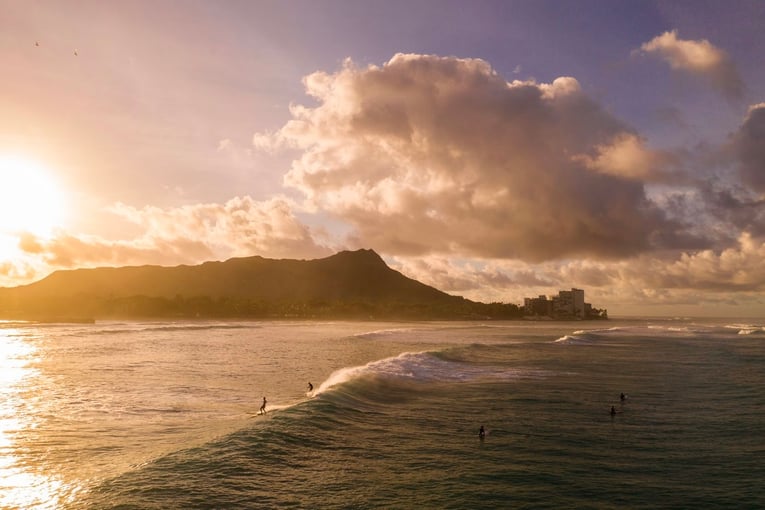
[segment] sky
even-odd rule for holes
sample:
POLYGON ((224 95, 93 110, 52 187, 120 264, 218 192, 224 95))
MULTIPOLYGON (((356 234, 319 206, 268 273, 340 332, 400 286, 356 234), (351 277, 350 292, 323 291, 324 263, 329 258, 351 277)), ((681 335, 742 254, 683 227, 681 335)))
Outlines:
POLYGON ((587 301, 612 315, 715 316, 765 317, 765 1, 393 0, 155 1, 0 1, 0 286, 28 285, 59 269, 154 264, 169 266, 256 255, 271 258, 315 259, 343 250, 373 249, 401 273, 450 293, 485 302, 522 303, 524 298, 582 287, 587 301))

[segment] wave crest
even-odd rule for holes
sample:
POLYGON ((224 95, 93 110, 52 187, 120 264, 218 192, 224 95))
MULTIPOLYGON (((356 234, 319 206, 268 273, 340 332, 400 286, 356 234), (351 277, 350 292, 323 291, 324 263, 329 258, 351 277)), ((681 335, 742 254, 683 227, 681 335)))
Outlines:
POLYGON ((349 367, 342 368, 334 372, 313 392, 314 396, 318 395, 345 383, 365 378, 380 378, 391 381, 424 383, 433 382, 465 382, 481 380, 509 380, 540 375, 539 371, 494 365, 477 365, 452 361, 442 358, 431 352, 405 352, 397 356, 374 361, 361 366, 349 367))
POLYGON ((732 325, 728 326, 734 329, 738 329, 738 335, 765 335, 765 326, 755 325, 732 325))
POLYGON ((565 335, 555 340, 554 343, 568 345, 590 345, 594 343, 598 340, 598 335, 597 335, 583 331, 578 331, 571 334, 565 335))

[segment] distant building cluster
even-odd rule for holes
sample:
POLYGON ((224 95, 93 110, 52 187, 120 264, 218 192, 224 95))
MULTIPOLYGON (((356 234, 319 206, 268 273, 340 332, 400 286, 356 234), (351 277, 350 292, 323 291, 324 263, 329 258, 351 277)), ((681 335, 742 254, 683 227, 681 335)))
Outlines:
POLYGON ((549 318, 563 320, 576 320, 599 319, 607 318, 607 310, 594 309, 591 304, 584 301, 584 290, 573 288, 570 290, 560 290, 557 296, 549 297, 542 295, 536 298, 524 298, 523 314, 527 317, 549 318))

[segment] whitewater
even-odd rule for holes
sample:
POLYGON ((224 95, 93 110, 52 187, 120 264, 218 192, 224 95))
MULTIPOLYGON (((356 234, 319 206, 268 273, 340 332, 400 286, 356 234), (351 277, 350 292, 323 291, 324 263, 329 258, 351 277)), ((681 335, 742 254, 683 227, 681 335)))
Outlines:
POLYGON ((653 319, 584 322, 248 322, 168 321, 43 325, 0 321, 0 508, 38 509, 351 508, 765 508, 765 326, 761 320, 653 319), (264 396, 268 402, 265 415, 257 413, 264 396), (480 425, 488 431, 484 439, 477 437, 480 425))

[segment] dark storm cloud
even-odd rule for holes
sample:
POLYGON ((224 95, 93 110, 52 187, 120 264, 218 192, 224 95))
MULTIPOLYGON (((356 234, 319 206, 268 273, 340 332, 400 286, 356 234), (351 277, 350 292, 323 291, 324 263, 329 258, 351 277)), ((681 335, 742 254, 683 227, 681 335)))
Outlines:
POLYGON ((742 126, 734 137, 734 150, 739 163, 738 167, 740 176, 743 182, 760 194, 765 194, 765 103, 761 103, 750 108, 742 126))

